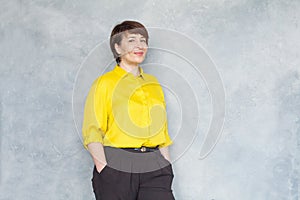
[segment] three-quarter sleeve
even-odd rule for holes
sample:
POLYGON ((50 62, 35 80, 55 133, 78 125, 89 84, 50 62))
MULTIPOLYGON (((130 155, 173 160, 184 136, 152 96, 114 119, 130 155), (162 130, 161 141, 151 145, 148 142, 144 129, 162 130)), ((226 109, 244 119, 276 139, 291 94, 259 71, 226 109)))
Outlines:
POLYGON ((107 95, 107 88, 105 83, 101 77, 95 80, 91 87, 86 99, 84 111, 84 116, 82 130, 83 144, 86 149, 89 143, 98 142, 103 143, 103 138, 107 129, 108 112, 107 95))
MULTIPOLYGON (((163 127, 164 131, 165 141, 163 144, 159 145, 159 148, 167 147, 168 146, 172 144, 173 144, 173 142, 170 137, 168 131, 168 124, 167 119, 169 118, 166 118, 166 120, 164 124, 164 129, 163 127)), ((160 88, 161 96, 163 101, 163 105, 166 113, 166 104, 163 91, 161 87, 160 88)))
POLYGON ((160 145, 159 144, 159 148, 167 147, 168 146, 172 144, 173 144, 173 142, 170 137, 168 133, 168 128, 167 121, 166 121, 164 126, 164 130, 165 138, 166 139, 164 143, 160 145))

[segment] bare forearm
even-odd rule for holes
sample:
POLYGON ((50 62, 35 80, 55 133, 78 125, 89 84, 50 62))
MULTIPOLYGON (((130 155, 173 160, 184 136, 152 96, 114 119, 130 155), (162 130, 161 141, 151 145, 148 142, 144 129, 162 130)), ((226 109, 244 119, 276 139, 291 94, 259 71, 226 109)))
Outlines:
POLYGON ((171 162, 169 151, 168 147, 163 147, 158 149, 160 150, 160 151, 163 156, 170 162, 171 162))
POLYGON ((106 164, 107 164, 105 155, 103 145, 100 143, 91 143, 89 144, 88 145, 88 149, 93 159, 95 165, 99 173, 103 168, 104 168, 106 164))

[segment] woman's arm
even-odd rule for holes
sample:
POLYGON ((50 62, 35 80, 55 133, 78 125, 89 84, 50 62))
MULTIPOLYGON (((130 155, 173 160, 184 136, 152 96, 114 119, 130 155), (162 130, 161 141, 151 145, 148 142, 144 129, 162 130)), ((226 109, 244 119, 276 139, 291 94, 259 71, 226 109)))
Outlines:
POLYGON ((100 173, 102 170, 107 164, 105 155, 103 146, 102 144, 98 142, 94 142, 87 145, 89 151, 92 157, 97 170, 100 173))
POLYGON ((170 155, 169 156, 169 151, 168 147, 161 147, 163 148, 159 148, 159 149, 161 153, 165 158, 166 159, 170 162, 171 162, 170 155))

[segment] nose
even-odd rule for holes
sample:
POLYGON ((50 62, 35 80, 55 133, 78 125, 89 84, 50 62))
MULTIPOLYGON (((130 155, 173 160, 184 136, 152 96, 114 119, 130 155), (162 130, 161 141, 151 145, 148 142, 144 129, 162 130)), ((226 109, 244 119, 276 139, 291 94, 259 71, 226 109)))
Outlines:
POLYGON ((147 46, 147 44, 145 42, 137 41, 135 45, 136 47, 141 48, 146 48, 147 46))

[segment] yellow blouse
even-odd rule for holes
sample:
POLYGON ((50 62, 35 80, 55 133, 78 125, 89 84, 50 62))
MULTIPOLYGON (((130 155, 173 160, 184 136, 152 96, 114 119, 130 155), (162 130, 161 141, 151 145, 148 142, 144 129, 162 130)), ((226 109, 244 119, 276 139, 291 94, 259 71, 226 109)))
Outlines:
POLYGON ((86 100, 84 112, 84 117, 82 130, 84 147, 87 148, 88 143, 99 142, 106 146, 110 146, 122 148, 135 148, 143 146, 150 147, 159 146, 159 148, 168 146, 173 143, 169 136, 168 131, 166 113, 166 106, 162 89, 156 78, 149 74, 144 73, 142 68, 139 66, 140 76, 135 76, 131 73, 127 72, 117 64, 113 70, 104 74, 94 81, 92 85, 86 100))

